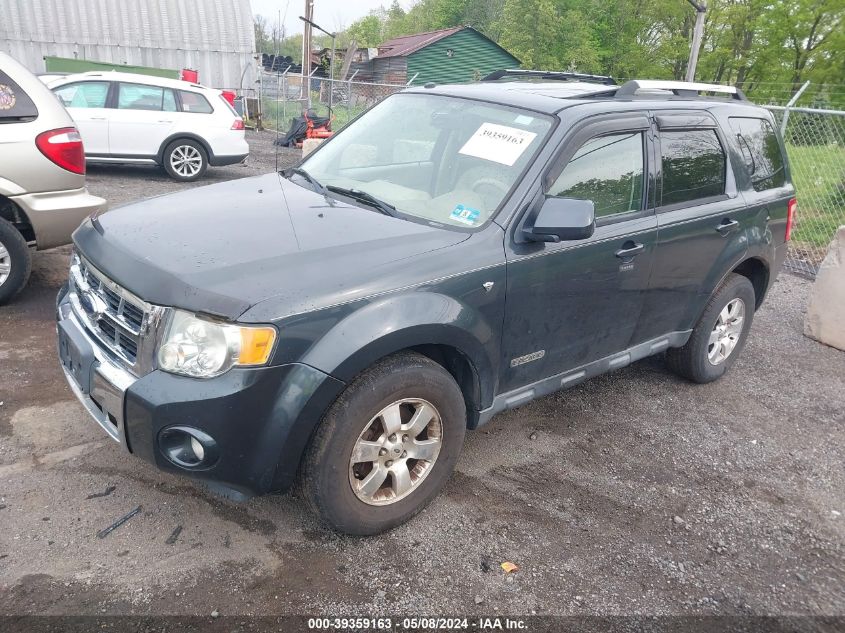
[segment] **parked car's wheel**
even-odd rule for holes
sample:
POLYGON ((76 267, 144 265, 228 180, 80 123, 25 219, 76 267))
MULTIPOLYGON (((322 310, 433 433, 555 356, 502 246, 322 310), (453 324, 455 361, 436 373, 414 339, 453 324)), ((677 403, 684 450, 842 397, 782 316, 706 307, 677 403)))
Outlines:
POLYGON ((168 145, 163 156, 163 165, 169 176, 176 180, 187 182, 194 181, 202 177, 208 166, 208 157, 206 151, 200 143, 189 139, 179 139, 168 145))
POLYGON ((746 277, 731 273, 726 280, 712 295, 689 340, 683 347, 668 350, 666 356, 668 367, 674 372, 695 382, 706 383, 718 379, 733 365, 745 345, 753 319, 755 307, 755 292, 752 284, 746 277))
POLYGON ((301 484, 304 495, 315 512, 334 529, 354 535, 373 535, 402 524, 424 508, 438 493, 452 472, 462 447, 466 424, 466 411, 463 396, 453 377, 441 366, 417 353, 400 353, 384 359, 354 380, 329 409, 311 443, 304 459, 301 484))
POLYGON ((20 291, 26 284, 31 272, 31 255, 26 242, 23 237, 12 224, 0 218, 0 305, 4 304, 20 291))

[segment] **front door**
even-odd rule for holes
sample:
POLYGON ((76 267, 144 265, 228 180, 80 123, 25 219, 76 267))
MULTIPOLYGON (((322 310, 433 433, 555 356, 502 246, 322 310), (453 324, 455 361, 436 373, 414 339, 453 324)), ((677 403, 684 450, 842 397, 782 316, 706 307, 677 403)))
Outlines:
POLYGON ((520 243, 516 226, 507 252, 508 280, 503 342, 504 357, 500 391, 509 391, 619 352, 640 341, 633 341, 650 275, 656 238, 656 220, 649 199, 649 119, 644 115, 632 115, 627 118, 600 119, 577 128, 567 140, 554 168, 543 178, 543 195, 593 200, 596 211, 596 230, 591 239, 556 243, 520 243))

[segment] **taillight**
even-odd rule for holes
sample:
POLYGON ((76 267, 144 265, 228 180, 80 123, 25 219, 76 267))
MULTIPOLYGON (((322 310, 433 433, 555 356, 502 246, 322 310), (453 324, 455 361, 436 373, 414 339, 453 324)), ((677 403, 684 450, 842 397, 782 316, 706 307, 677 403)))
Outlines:
POLYGON ((231 130, 236 130, 241 131, 245 129, 245 127, 243 119, 239 118, 232 123, 231 130))
POLYGON ((795 219, 795 215, 797 208, 797 198, 793 198, 789 200, 787 207, 787 217, 785 233, 785 241, 789 241, 794 224, 795 219))
POLYGON ((57 165, 71 172, 81 175, 85 175, 85 159, 82 139, 76 128, 70 127, 44 132, 38 135, 35 140, 36 146, 46 157, 57 165))

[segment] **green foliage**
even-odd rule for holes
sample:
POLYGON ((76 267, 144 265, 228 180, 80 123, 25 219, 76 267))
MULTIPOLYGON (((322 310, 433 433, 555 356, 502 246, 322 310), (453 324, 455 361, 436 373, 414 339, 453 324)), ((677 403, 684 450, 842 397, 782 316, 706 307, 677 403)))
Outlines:
MULTIPOLYGON (((396 36, 462 25, 471 25, 516 55, 526 68, 558 69, 609 74, 615 77, 684 78, 696 12, 686 0, 419 0, 406 11, 394 0, 388 9, 378 10, 350 25, 345 36, 354 36, 359 46, 374 46, 396 36)), ((760 101, 784 102, 804 81, 845 84, 845 0, 708 0, 704 36, 696 76, 698 80, 738 84, 760 101)), ((820 95, 823 104, 845 106, 845 89, 820 95)))

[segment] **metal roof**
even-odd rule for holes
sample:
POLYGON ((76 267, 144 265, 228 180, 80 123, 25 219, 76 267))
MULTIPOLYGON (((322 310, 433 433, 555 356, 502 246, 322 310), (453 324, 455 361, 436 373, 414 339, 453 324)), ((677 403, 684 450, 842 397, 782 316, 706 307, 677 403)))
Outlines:
POLYGON ((251 86, 254 48, 253 19, 249 0, 1 0, 0 5, 0 47, 36 73, 44 70, 43 56, 54 56, 175 69, 192 68, 199 70, 202 83, 219 88, 240 88, 242 73, 246 70, 251 86))
POLYGON ((389 57, 404 57, 425 47, 439 40, 454 34, 468 27, 460 26, 450 28, 398 37, 389 40, 378 47, 378 57, 382 58, 389 57))

